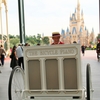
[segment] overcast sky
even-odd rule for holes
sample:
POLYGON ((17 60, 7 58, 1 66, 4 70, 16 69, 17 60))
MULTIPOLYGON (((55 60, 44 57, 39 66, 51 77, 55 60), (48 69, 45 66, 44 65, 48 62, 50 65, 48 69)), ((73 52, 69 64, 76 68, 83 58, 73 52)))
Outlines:
MULTIPOLYGON (((71 13, 74 13, 75 9, 77 6, 77 0, 24 0, 25 19, 25 27, 26 35, 32 35, 43 34, 43 32, 45 36, 51 36, 52 32, 56 31, 61 32, 61 29, 64 29, 66 32, 67 27, 69 27, 69 18, 71 13)), ((84 19, 85 25, 89 31, 90 33, 92 30, 93 27, 96 36, 99 32, 99 0, 79 0, 80 4, 80 9, 83 10, 84 15, 84 19)), ((19 26, 18 9, 18 0, 7 0, 8 4, 8 22, 9 34, 15 34, 13 35, 19 34, 19 26)), ((3 4, 2 7, 2 11, 3 27, 3 31, 4 35, 6 33, 5 28, 5 9, 3 4)))

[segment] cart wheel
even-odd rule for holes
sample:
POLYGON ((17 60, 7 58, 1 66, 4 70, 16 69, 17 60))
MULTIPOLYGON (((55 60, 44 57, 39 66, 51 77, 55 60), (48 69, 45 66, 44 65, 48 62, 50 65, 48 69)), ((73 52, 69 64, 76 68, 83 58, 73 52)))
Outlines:
POLYGON ((24 73, 23 69, 22 69, 18 66, 16 66, 12 71, 10 75, 8 87, 8 96, 9 100, 22 100, 21 97, 22 99, 21 95, 22 97, 22 92, 24 88, 24 73))
POLYGON ((91 83, 90 80, 91 82, 91 76, 90 78, 91 73, 89 72, 91 72, 90 68, 90 64, 87 64, 86 75, 86 84, 87 96, 87 100, 91 100, 90 99, 91 94, 90 96, 91 83))

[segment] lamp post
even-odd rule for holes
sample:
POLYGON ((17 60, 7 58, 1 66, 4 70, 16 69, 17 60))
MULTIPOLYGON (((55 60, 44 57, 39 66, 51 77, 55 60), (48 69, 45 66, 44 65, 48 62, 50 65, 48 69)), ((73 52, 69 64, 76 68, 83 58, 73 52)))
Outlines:
POLYGON ((20 43, 25 43, 25 27, 24 14, 24 0, 18 0, 18 4, 19 18, 19 24, 20 38, 20 43))

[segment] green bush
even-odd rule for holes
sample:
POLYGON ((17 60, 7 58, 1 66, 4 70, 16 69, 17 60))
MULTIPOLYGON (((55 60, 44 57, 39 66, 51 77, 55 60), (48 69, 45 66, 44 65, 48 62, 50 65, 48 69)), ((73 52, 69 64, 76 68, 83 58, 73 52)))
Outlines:
POLYGON ((96 50, 96 48, 91 48, 87 47, 86 50, 96 50))

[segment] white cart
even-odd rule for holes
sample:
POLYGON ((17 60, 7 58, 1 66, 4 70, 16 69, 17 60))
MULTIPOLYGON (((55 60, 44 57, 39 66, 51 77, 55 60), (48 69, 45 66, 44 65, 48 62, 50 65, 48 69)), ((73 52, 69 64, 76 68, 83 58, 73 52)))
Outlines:
POLYGON ((86 73, 86 90, 82 85, 82 77, 81 64, 80 49, 80 45, 78 44, 68 44, 66 45, 62 45, 42 46, 30 46, 24 47, 24 65, 25 69, 24 70, 17 66, 12 71, 9 80, 8 90, 8 94, 9 100, 53 100, 92 100, 91 95, 93 91, 92 90, 91 79, 90 66, 91 65, 87 64, 86 73))

